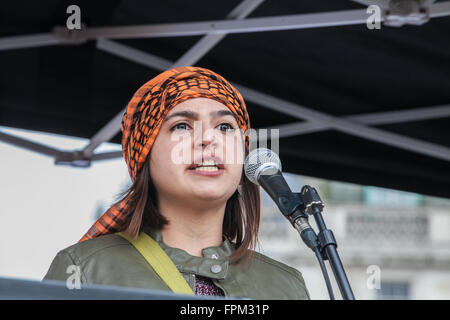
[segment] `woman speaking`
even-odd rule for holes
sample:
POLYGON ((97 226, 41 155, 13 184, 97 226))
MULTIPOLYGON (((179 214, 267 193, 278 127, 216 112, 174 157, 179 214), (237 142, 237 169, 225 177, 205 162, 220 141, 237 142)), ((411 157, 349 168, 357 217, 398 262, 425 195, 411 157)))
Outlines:
POLYGON ((119 200, 98 219, 79 242, 58 252, 43 280, 68 280, 68 266, 78 265, 82 284, 98 284, 164 290, 187 294, 265 299, 310 299, 302 275, 298 270, 255 251, 260 219, 260 188, 248 180, 244 173, 243 160, 249 151, 249 136, 245 134, 250 128, 250 121, 242 95, 223 77, 210 70, 199 67, 179 67, 165 71, 143 85, 134 95, 128 104, 121 125, 123 154, 132 182, 129 188, 119 195, 119 200))

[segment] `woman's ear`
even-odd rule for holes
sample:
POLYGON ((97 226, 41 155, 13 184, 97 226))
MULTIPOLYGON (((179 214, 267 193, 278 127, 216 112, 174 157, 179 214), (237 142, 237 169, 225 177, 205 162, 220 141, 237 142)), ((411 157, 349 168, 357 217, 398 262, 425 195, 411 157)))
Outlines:
POLYGON ((237 188, 237 190, 240 196, 241 194, 242 196, 242 184, 239 184, 237 188))

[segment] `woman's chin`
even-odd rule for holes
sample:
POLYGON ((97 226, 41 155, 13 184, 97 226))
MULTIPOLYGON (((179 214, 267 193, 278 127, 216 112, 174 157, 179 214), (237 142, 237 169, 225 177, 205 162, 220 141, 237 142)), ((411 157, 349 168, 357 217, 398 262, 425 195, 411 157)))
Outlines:
POLYGON ((227 195, 226 191, 222 190, 215 190, 211 188, 192 188, 189 193, 193 199, 196 199, 206 201, 214 201, 223 199, 227 199, 227 195))
POLYGON ((223 193, 217 194, 219 193, 211 193, 205 192, 203 193, 196 193, 194 194, 194 198, 201 200, 212 201, 223 199, 225 199, 225 194, 223 193))

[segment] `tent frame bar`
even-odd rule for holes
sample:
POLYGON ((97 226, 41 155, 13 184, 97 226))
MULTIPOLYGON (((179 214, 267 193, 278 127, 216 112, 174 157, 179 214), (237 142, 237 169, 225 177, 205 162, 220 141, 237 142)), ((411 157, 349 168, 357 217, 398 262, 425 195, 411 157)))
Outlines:
MULTIPOLYGON (((450 161, 450 149, 446 147, 417 139, 407 137, 375 128, 365 126, 364 123, 358 123, 349 119, 336 117, 307 108, 257 91, 237 84, 233 84, 241 93, 246 101, 250 101, 264 107, 304 120, 310 121, 304 125, 308 125, 310 130, 315 126, 315 131, 330 129, 335 129, 346 133, 407 150, 450 161)), ((428 118, 439 118, 427 112, 426 108, 421 108, 410 111, 396 111, 392 114, 394 119, 389 119, 389 113, 376 113, 367 115, 351 116, 361 118, 379 125, 383 123, 383 119, 387 123, 403 122, 402 115, 407 121, 418 120, 428 118)), ((128 52, 127 59, 139 63, 143 58, 148 57, 144 65, 161 71, 167 69, 171 62, 145 52, 139 52, 139 61, 135 61, 132 52, 128 52), (162 62, 160 66, 155 62, 162 62)), ((100 40, 99 48, 115 55, 115 47, 119 52, 119 56, 124 57, 123 52, 128 47, 110 40, 100 40)), ((447 105, 442 107, 435 107, 430 111, 439 111, 439 116, 447 116, 449 112, 447 105)), ((290 128, 289 136, 298 134, 290 128)), ((280 138, 284 133, 280 129, 280 138)), ((309 133, 305 131, 303 134, 309 133)))
MULTIPOLYGON (((7 37, 0 39, 0 50, 6 50, 38 46, 58 44, 81 43, 88 40, 92 40, 101 38, 118 39, 194 36, 209 34, 214 34, 221 38, 227 34, 236 33, 266 32, 274 31, 304 29, 359 24, 366 24, 369 16, 366 9, 343 10, 339 11, 314 13, 252 18, 242 19, 246 12, 241 8, 239 14, 232 12, 233 19, 218 20, 195 22, 173 23, 154 24, 150 25, 103 27, 83 28, 70 33, 65 26, 56 26, 52 32, 34 35, 7 37)), ((450 15, 450 1, 434 3, 427 6, 429 18, 436 18, 450 15)), ((388 17, 384 9, 380 18, 380 22, 385 21, 388 17)), ((245 8, 250 13, 252 7, 245 8)))

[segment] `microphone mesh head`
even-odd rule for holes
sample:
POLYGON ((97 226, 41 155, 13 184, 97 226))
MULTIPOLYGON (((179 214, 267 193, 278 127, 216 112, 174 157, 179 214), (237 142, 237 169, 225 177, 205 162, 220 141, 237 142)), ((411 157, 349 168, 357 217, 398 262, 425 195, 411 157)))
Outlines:
POLYGON ((252 151, 247 155, 244 166, 245 173, 248 179, 255 184, 259 185, 258 178, 260 174, 274 174, 277 170, 281 171, 281 162, 277 154, 270 149, 262 148, 257 148, 252 151))

